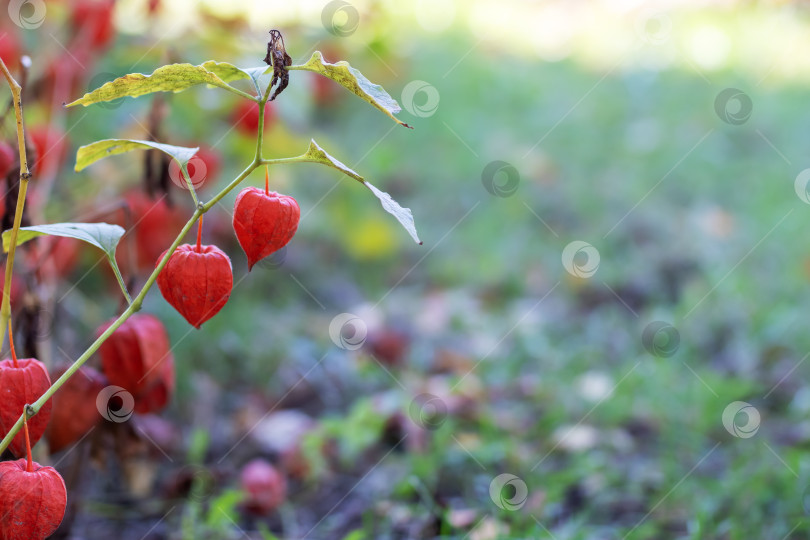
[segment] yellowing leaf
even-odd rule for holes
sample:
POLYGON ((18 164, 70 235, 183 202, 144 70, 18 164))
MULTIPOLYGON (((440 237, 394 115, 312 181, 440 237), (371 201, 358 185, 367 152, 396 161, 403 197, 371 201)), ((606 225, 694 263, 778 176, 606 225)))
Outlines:
POLYGON ((323 164, 336 169, 357 180, 370 190, 380 201, 384 209, 389 213, 394 216, 418 244, 423 244, 418 236, 411 210, 400 206, 389 194, 380 190, 368 182, 360 175, 329 154, 324 150, 313 140, 311 140, 310 146, 305 154, 293 159, 297 161, 309 161, 323 164))
POLYGON ((348 62, 342 61, 331 63, 324 61, 321 51, 315 51, 310 59, 306 64, 289 66, 288 70, 304 70, 318 73, 331 79, 343 86, 384 113, 400 125, 410 128, 412 127, 398 119, 393 115, 402 111, 397 102, 379 85, 372 83, 359 71, 351 66, 348 62))
POLYGON ((225 89, 243 96, 253 97, 228 85, 226 81, 249 78, 248 74, 229 64, 210 61, 198 67, 187 63, 162 66, 149 75, 138 73, 128 74, 106 83, 99 88, 87 93, 82 97, 66 105, 68 107, 79 105, 87 106, 96 103, 110 101, 125 97, 135 97, 156 92, 180 92, 199 84, 207 84, 225 89))

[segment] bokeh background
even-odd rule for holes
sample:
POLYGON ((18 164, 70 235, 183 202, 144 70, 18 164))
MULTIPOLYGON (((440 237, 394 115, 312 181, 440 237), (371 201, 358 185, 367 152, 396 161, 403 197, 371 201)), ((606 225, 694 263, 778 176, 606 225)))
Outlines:
MULTIPOLYGON (((226 61, 242 67, 261 66, 270 28, 281 29, 294 64, 304 63, 316 49, 330 61, 347 60, 399 101, 406 130, 332 82, 307 72, 292 72, 290 86, 273 105, 264 142, 268 157, 298 156, 312 139, 411 210, 424 245, 418 246, 366 189, 336 171, 309 164, 272 167, 272 188, 297 198, 303 215, 293 243, 249 272, 230 225, 234 191, 205 218, 203 238, 228 252, 234 264, 235 290, 222 313, 195 331, 153 290, 143 306, 169 329, 176 369, 176 389, 170 405, 159 415, 134 415, 125 423, 104 422, 84 441, 50 457, 41 444, 38 459, 56 465, 68 479, 73 506, 58 538, 298 538, 801 539, 810 534, 809 388, 807 313, 810 266, 803 229, 810 221, 807 88, 810 70, 810 14, 802 2, 564 1, 471 0, 246 2, 121 0, 114 4, 112 35, 97 37, 71 0, 8 2, 0 39, 3 57, 20 72, 19 51, 33 60, 26 76, 26 122, 42 141, 39 152, 53 159, 35 180, 28 216, 31 223, 82 220, 127 223, 118 211, 144 196, 144 157, 135 153, 105 160, 79 173, 72 172, 77 147, 101 138, 143 138, 158 129, 160 142, 205 148, 204 199, 229 182, 253 157, 237 96, 207 88, 68 110, 60 106, 112 78, 174 62, 226 61), (280 506, 259 515, 247 508, 239 472, 255 457, 271 462, 285 478, 286 492, 280 506)), ((30 269, 18 277, 36 319, 30 346, 52 366, 74 359, 91 343, 96 328, 121 310, 120 295, 98 252, 83 248, 44 277, 30 269)), ((118 247, 126 278, 139 290, 169 218, 118 247)), ((171 185, 172 210, 181 215, 168 240, 191 212, 189 193, 171 185)), ((13 117, 4 106, 3 138, 13 137, 13 117)), ((264 172, 256 170, 245 185, 262 185, 264 172)))

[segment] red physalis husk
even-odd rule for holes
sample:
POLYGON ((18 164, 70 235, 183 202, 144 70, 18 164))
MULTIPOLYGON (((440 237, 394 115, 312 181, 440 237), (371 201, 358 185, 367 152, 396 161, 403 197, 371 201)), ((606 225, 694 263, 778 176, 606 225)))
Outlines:
POLYGON ((237 197, 234 205, 233 225, 238 241, 248 257, 249 271, 255 263, 287 245, 296 233, 300 217, 300 208, 294 198, 254 187, 249 187, 242 190, 237 197))
MULTIPOLYGON (((157 277, 157 284, 163 296, 191 325, 198 328, 222 309, 229 299, 233 284, 233 277, 231 261, 223 251, 212 245, 200 245, 199 240, 197 246, 186 244, 180 245, 157 277)), ((165 251, 158 259, 158 263, 165 255, 165 251)))
POLYGON ((67 499, 65 484, 58 472, 51 467, 43 467, 32 460, 29 433, 29 423, 26 419, 23 432, 27 459, 0 463, 0 540, 43 540, 51 535, 59 526, 65 514, 67 499))
MULTIPOLYGON (((51 420, 46 432, 46 437, 49 443, 49 448, 52 453, 58 452, 84 437, 102 418, 97 408, 94 396, 98 395, 109 383, 105 377, 93 368, 85 365, 79 368, 78 372, 68 379, 54 395, 52 399, 53 404, 51 420)), ((54 379, 58 379, 67 369, 69 365, 63 365, 52 372, 54 379)))
MULTIPOLYGON (((130 213, 129 220, 117 223, 128 229, 125 241, 134 235, 138 269, 144 271, 153 269, 155 258, 172 244, 177 230, 185 224, 187 217, 184 210, 178 205, 170 206, 165 198, 155 199, 141 191, 136 190, 125 194, 124 201, 130 213)), ((125 249, 118 249, 117 258, 120 266, 126 266, 130 263, 125 249)))
MULTIPOLYGON (((102 368, 110 383, 123 388, 132 394, 135 401, 135 411, 141 413, 157 412, 165 407, 170 400, 175 385, 174 364, 167 332, 162 322, 152 315, 140 313, 130 316, 99 348, 102 368)), ((98 329, 97 334, 103 333, 115 319, 112 319, 98 329)))
MULTIPOLYGON (((10 430, 22 414, 26 404, 32 404, 44 394, 50 386, 51 382, 44 364, 34 358, 16 359, 11 332, 9 333, 12 358, 0 361, 0 435, 5 436, 10 430)), ((51 415, 52 403, 49 399, 40 409, 37 415, 31 418, 28 423, 32 444, 36 444, 46 430, 51 415)), ((21 432, 14 437, 8 449, 17 457, 25 455, 25 440, 21 432)))
POLYGON ((238 240, 248 258, 248 266, 249 272, 255 263, 287 245, 296 233, 300 218, 300 209, 295 198, 269 191, 269 168, 265 169, 265 190, 253 187, 244 188, 236 198, 233 217, 233 227, 238 240))
POLYGON ((285 477, 270 463, 262 459, 253 459, 241 471, 240 479, 241 487, 245 494, 244 506, 250 512, 261 515, 266 515, 282 504, 286 498, 287 492, 287 483, 285 477))
POLYGON ((43 540, 51 535, 59 526, 65 514, 67 499, 66 489, 63 479, 53 467, 44 467, 35 462, 31 462, 31 471, 27 470, 27 459, 19 459, 0 463, 0 537, 4 540, 43 540))

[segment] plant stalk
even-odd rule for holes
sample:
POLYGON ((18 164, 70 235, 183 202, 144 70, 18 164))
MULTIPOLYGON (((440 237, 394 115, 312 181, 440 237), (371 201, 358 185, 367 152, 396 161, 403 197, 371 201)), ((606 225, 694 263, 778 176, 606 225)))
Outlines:
POLYGON ((8 253, 6 261, 4 285, 0 310, 0 347, 4 341, 6 328, 9 323, 11 316, 10 295, 17 238, 22 218, 29 180, 31 176, 28 166, 25 145, 24 127, 21 98, 22 88, 13 77, 4 62, 0 58, 0 68, 11 90, 16 121, 18 146, 20 161, 20 181, 18 195, 8 253))
MULTIPOLYGON (((259 123, 255 156, 252 162, 230 183, 205 204, 200 204, 186 171, 186 180, 196 204, 195 211, 182 229, 134 299, 130 299, 120 275, 116 275, 130 304, 117 319, 99 335, 96 339, 46 391, 33 404, 27 405, 20 417, 0 442, 0 453, 4 452, 29 417, 38 413, 41 408, 61 387, 67 380, 77 372, 112 334, 117 329, 131 316, 140 310, 146 295, 154 284, 158 276, 185 236, 197 221, 228 193, 236 187, 252 172, 261 165, 315 161, 311 159, 306 159, 305 155, 289 158, 263 159, 262 147, 265 118, 264 108, 272 87, 268 85, 264 95, 259 99, 246 93, 228 88, 235 93, 259 103, 259 123)), ((21 160, 21 185, 6 271, 6 284, 3 296, 2 309, 3 323, 0 332, 0 344, 4 337, 5 327, 10 318, 9 297, 11 269, 27 183, 30 176, 25 158, 24 137, 22 129, 22 117, 19 97, 20 88, 0 59, 0 64, 15 97, 14 105, 17 118, 21 160)))

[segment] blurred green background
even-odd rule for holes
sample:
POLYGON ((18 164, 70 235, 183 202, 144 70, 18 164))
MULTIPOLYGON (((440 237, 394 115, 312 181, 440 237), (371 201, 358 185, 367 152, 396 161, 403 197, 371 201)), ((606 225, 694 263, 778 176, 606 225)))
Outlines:
MULTIPOLYGON (((29 125, 52 125, 66 133, 71 157, 80 145, 108 137, 145 138, 152 97, 68 110, 57 106, 117 76, 175 62, 226 61, 245 68, 262 65, 269 29, 280 28, 295 65, 320 49, 329 61, 347 60, 401 103, 405 130, 341 88, 306 72, 292 72, 290 86, 276 101, 264 148, 269 158, 299 155, 311 139, 412 211, 423 245, 418 247, 366 189, 334 170, 308 164, 271 167, 271 186, 297 199, 303 212, 298 234, 283 254, 249 272, 230 228, 234 191, 206 219, 204 238, 231 254, 235 289, 223 312, 196 332, 153 290, 144 305, 169 327, 178 372, 176 393, 158 428, 171 433, 138 473, 153 476, 141 491, 131 488, 131 470, 99 465, 106 479, 88 482, 73 532, 76 538, 271 538, 306 538, 797 539, 810 535, 805 499, 810 495, 810 396, 806 312, 810 264, 800 228, 809 222, 806 86, 810 73, 810 14, 801 2, 548 2, 542 1, 162 2, 150 17, 143 1, 119 1, 114 8, 115 38, 102 54, 76 59, 64 44, 70 1, 49 1, 44 25, 27 31, 3 21, 33 59, 29 81, 47 81, 48 65, 80 63, 75 89, 39 93, 27 110, 29 125), (237 469, 257 454, 278 462, 284 420, 306 432, 293 446, 307 473, 291 474, 287 501, 272 517, 250 518, 237 505, 237 469), (166 484, 190 464, 205 471, 209 489, 200 497, 174 496, 166 484), (338 339, 330 338, 330 325, 342 312, 355 315, 338 339), (563 250, 576 240, 592 246, 571 255, 563 250)), ((206 181, 204 199, 229 182, 253 158, 254 142, 233 125, 237 96, 200 87, 166 98, 161 142, 207 146, 220 156, 220 171, 206 181)), ((94 329, 120 309, 114 286, 92 252, 83 253, 80 265, 50 289, 53 325, 41 353, 52 362, 75 358, 90 342, 94 329)), ((70 157, 59 168, 36 216, 48 222, 87 219, 142 185, 142 155, 113 157, 76 174, 70 157)), ((190 214, 187 192, 174 188, 173 200, 190 214)), ((255 171, 245 184, 262 185, 263 171, 255 171)), ((3 136, 14 132, 7 113, 3 136)))

